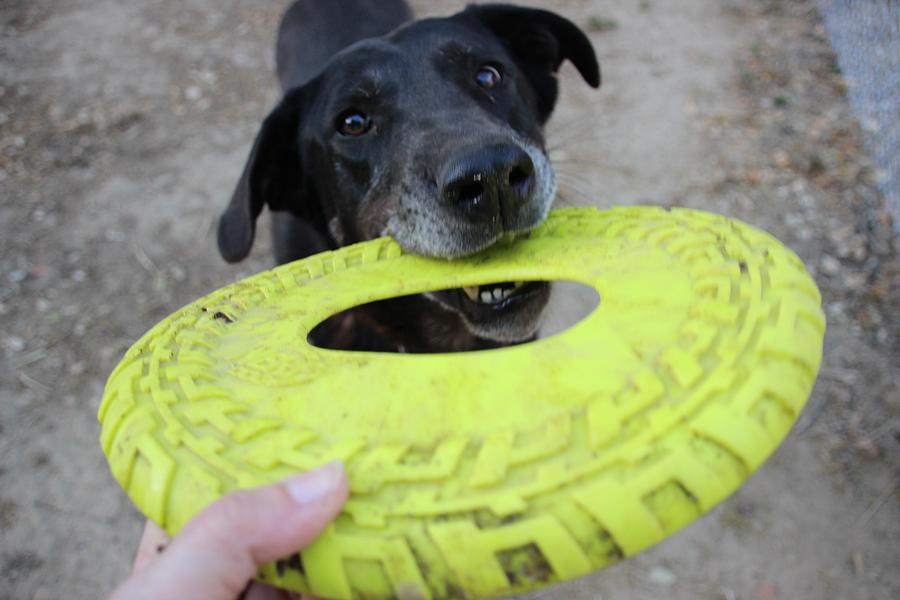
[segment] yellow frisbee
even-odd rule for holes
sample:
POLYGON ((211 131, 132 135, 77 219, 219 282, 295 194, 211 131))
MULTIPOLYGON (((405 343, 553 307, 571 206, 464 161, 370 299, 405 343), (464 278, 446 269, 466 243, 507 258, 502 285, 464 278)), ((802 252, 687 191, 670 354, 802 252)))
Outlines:
POLYGON ((114 476, 143 513, 173 535, 199 510, 229 491, 265 484, 338 458, 346 463, 352 491, 344 512, 310 548, 260 570, 260 581, 329 599, 427 599, 492 597, 530 590, 590 573, 654 544, 699 517, 739 487, 784 438, 810 393, 821 359, 824 323, 818 290, 797 257, 768 234, 741 223, 696 210, 634 208, 558 210, 527 238, 459 260, 444 261, 405 255, 391 239, 378 239, 284 265, 221 289, 186 306, 152 328, 126 354, 109 379, 99 413, 102 446, 114 476), (589 317, 559 335, 519 346, 468 353, 418 355, 333 351, 310 346, 307 334, 325 318, 356 305, 408 294, 513 280, 571 280, 594 287, 601 300, 589 317))

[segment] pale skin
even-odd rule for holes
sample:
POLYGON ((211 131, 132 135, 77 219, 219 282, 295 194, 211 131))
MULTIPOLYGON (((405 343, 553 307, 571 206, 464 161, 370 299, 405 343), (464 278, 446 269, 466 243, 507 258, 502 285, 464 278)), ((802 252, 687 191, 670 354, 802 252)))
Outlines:
POLYGON ((315 600, 312 596, 301 596, 251 581, 260 566, 293 554, 310 544, 339 513, 348 495, 348 485, 342 464, 336 462, 268 486, 228 494, 202 511, 173 538, 169 538, 159 527, 148 521, 136 555, 132 574, 111 595, 110 600, 167 600, 173 598, 202 598, 210 600, 280 600, 294 599, 315 600))

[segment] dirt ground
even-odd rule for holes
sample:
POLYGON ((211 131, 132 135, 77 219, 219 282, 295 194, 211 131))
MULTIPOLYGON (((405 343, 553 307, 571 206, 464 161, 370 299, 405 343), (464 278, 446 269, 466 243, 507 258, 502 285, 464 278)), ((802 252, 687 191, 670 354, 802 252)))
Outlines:
MULTIPOLYGON (((699 522, 644 554, 600 573, 529 596, 536 599, 890 600, 900 595, 900 265, 876 187, 877 174, 861 150, 861 133, 844 98, 844 86, 813 3, 806 0, 560 0, 546 3, 590 30, 604 70, 604 88, 590 91, 569 65, 562 70, 562 101, 548 131, 561 182, 561 205, 653 204, 694 206, 737 217, 770 231, 800 253, 821 286, 829 324, 823 366, 809 405, 792 435, 745 487, 699 522)), ((213 226, 233 187, 260 121, 278 97, 270 48, 284 0, 0 0, 0 549, 0 599, 102 598, 127 572, 142 521, 109 475, 98 445, 97 408, 105 378, 129 344, 160 318, 199 295, 271 264, 265 238, 241 267, 226 266, 215 251, 213 226)), ((419 14, 447 14, 464 2, 419 2, 419 14)), ((560 300, 549 321, 563 321, 578 307, 560 300)))

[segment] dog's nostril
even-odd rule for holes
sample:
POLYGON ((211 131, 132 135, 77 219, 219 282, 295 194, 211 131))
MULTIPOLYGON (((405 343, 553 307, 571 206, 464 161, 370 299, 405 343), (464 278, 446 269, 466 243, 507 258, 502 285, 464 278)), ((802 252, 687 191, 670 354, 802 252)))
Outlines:
POLYGON ((515 166, 510 172, 508 178, 509 185, 514 188, 519 187, 526 183, 531 177, 531 171, 520 166, 515 166))
POLYGON ((515 219, 517 212, 530 195, 535 184, 536 167, 527 152, 513 144, 489 144, 467 150, 454 157, 442 178, 441 199, 463 211, 469 220, 497 223, 506 218, 515 219))
POLYGON ((470 181, 472 182, 458 183, 455 185, 454 196, 457 201, 473 201, 479 198, 484 192, 484 187, 482 183, 478 181, 470 181))

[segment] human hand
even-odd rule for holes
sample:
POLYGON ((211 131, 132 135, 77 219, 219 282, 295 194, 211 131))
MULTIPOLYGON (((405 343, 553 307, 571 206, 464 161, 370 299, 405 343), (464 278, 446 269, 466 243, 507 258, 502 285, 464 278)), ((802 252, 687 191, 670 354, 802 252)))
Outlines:
POLYGON ((109 600, 168 600, 172 598, 200 598, 212 600, 282 600, 300 596, 250 581, 260 566, 292 554, 310 544, 338 514, 348 495, 348 483, 341 463, 335 462, 268 486, 228 494, 202 511, 171 541, 155 524, 148 522, 138 549, 131 576, 114 591, 109 600))

